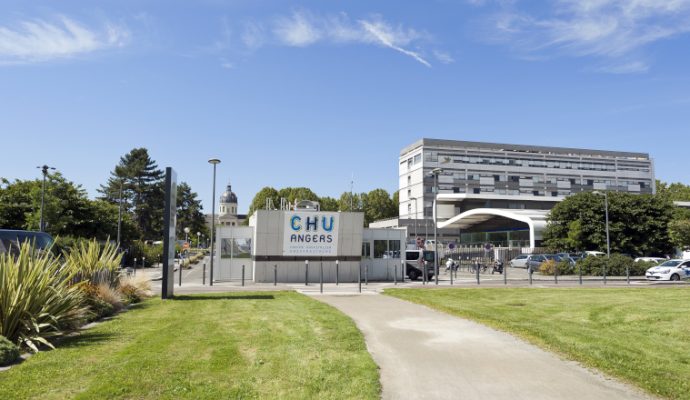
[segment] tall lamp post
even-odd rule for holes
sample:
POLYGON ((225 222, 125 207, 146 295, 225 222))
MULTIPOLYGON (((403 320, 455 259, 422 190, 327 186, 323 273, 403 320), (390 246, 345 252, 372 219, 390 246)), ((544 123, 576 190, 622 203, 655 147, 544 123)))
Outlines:
POLYGON ((437 207, 438 185, 438 175, 443 172, 443 169, 438 167, 433 169, 431 173, 434 177, 434 193, 433 204, 434 234, 434 238, 435 272, 435 284, 438 285, 439 265, 438 249, 437 228, 437 207))
POLYGON ((190 231, 190 228, 189 227, 185 227, 184 229, 185 235, 185 243, 188 243, 188 235, 190 231))
POLYGON ((596 195, 602 195, 604 196, 605 204, 605 220, 607 248, 607 258, 610 258, 610 243, 609 224, 608 203, 608 197, 607 192, 603 192, 595 191, 593 193, 596 195))
POLYGON ((45 188, 47 175, 49 170, 53 170, 57 169, 46 165, 35 167, 41 170, 43 177, 42 183, 41 200, 40 214, 39 231, 43 232, 45 228, 44 217, 44 210, 45 188))
POLYGON ((197 248, 200 248, 200 240, 201 232, 198 231, 196 234, 197 234, 197 248))
POLYGON ((418 198, 416 197, 412 197, 409 199, 414 200, 415 204, 414 219, 414 234, 415 242, 416 244, 417 236, 417 211, 418 213, 417 202, 418 198))
POLYGON ((213 179, 212 202, 212 227, 210 237, 210 270, 209 285, 213 287, 214 257, 214 248, 215 220, 215 203, 216 193, 215 195, 216 187, 216 166, 221 162, 218 158, 213 158, 208 160, 209 163, 213 165, 213 179))

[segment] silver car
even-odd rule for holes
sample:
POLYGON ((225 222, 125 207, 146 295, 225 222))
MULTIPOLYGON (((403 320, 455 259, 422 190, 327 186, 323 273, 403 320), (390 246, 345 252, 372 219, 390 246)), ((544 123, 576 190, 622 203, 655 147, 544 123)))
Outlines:
POLYGON ((514 268, 526 268, 527 266, 526 264, 530 255, 522 254, 510 260, 510 266, 514 268))

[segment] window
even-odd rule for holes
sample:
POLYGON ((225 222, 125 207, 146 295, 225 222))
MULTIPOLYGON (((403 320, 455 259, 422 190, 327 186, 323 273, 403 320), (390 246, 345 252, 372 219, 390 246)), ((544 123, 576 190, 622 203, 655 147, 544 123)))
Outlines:
POLYGON ((409 187, 411 184, 411 176, 408 175, 407 179, 407 183, 409 187))
POLYGON ((474 188, 473 191, 474 194, 480 194, 481 190, 480 188, 474 188))
POLYGON ((408 216, 411 216, 412 214, 412 205, 413 204, 409 203, 407 209, 408 207, 408 216))
POLYGON ((377 259, 383 259, 387 252, 388 242, 387 240, 374 240, 374 258, 377 259))
POLYGON ((414 162, 413 162, 415 165, 421 162, 421 154, 418 154, 414 156, 414 162))
POLYGON ((371 244, 368 242, 363 242, 362 245, 362 257, 365 258, 371 258, 371 244))
POLYGON ((410 169, 412 167, 413 159, 411 158, 410 157, 407 161, 407 168, 410 169))

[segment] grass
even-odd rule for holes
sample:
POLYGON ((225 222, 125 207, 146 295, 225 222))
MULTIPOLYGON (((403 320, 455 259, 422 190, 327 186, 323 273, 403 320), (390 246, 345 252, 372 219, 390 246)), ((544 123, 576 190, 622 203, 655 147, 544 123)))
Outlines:
POLYGON ((674 399, 690 399, 690 291, 684 288, 539 289, 490 289, 452 289, 430 290, 396 289, 386 290, 385 294, 425 305, 455 315, 471 319, 516 335, 542 347, 626 381, 659 396, 674 399))
POLYGON ((350 319, 331 307, 302 295, 290 292, 264 292, 184 296, 168 301, 152 299, 133 309, 61 343, 56 350, 39 353, 28 360, 0 374, 0 399, 125 399, 235 399, 378 398, 380 394, 379 377, 377 367, 367 351, 361 334, 350 319))

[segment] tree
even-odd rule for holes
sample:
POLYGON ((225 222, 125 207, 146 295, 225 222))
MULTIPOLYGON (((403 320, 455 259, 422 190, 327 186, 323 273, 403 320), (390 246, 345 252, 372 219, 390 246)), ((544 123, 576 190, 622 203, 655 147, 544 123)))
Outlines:
MULTIPOLYGON (((115 240, 117 233, 118 211, 117 206, 100 200, 89 200, 84 189, 79 185, 66 180, 59 172, 46 176, 46 191, 44 209, 44 217, 46 224, 46 231, 54 236, 93 238, 104 240, 108 239, 115 240)), ((14 229, 37 230, 39 226, 40 216, 41 180, 22 181, 18 180, 11 183, 4 178, 0 187, 0 227, 14 229)), ((126 214, 123 218, 122 231, 126 234, 130 234, 136 230, 126 214)))
POLYGON ((398 216, 398 205, 394 203, 388 192, 383 189, 375 189, 367 193, 362 195, 363 210, 365 215, 365 226, 374 221, 384 219, 392 218, 398 216))
POLYGON ((113 203, 117 202, 121 185, 123 194, 123 205, 126 211, 132 214, 133 219, 137 225, 140 239, 160 238, 162 234, 163 223, 164 193, 163 183, 164 174, 150 157, 146 148, 136 148, 120 158, 120 162, 111 173, 111 176, 106 184, 101 186, 99 192, 103 194, 103 199, 113 203))
POLYGON ((208 229, 206 223, 205 217, 202 211, 203 209, 201 202, 197 197, 197 193, 193 192, 190 186, 186 182, 181 182, 177 187, 177 195, 176 199, 177 205, 177 222, 176 226, 178 239, 185 237, 184 228, 188 227, 192 236, 199 232, 205 236, 209 235, 208 229))
POLYGON ((331 197, 325 196, 326 197, 321 197, 319 201, 320 203, 321 210, 326 211, 339 211, 339 203, 336 199, 331 197))
POLYGON ((338 201, 339 205, 339 210, 348 212, 351 211, 362 211, 362 195, 355 193, 343 192, 340 197, 338 201))
POLYGON ((274 207, 280 207, 280 197, 278 191, 272 187, 264 187, 255 195, 249 207, 248 216, 251 216, 257 210, 266 208, 267 199, 270 199, 274 207))
POLYGON ((690 249, 690 218, 685 220, 674 220, 669 223, 669 233, 672 243, 676 246, 682 250, 690 249))
MULTIPOLYGON (((690 186, 680 183, 672 183, 670 184, 657 180, 657 193, 658 195, 666 198, 671 201, 690 201, 690 186)), ((674 219, 679 220, 683 220, 690 219, 690 209, 679 207, 675 207, 674 212, 674 219)))
MULTIPOLYGON (((639 195, 627 193, 608 192, 611 251, 636 255, 661 255, 670 254, 673 250, 668 231, 668 224, 671 220, 674 206, 668 199, 662 196, 646 195, 639 195)), ((571 251, 578 250, 595 250, 606 251, 606 234, 604 206, 604 197, 590 192, 582 192, 567 198, 551 210, 547 227, 544 233, 544 240, 547 246, 554 249, 571 251)))

